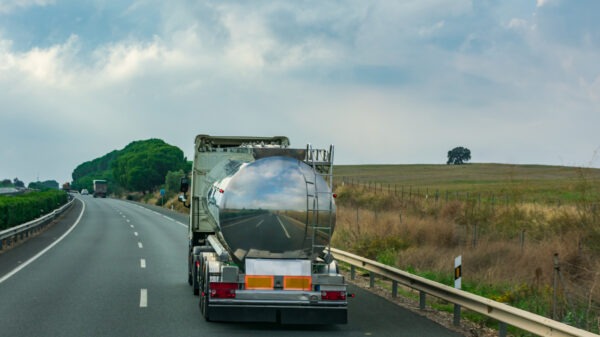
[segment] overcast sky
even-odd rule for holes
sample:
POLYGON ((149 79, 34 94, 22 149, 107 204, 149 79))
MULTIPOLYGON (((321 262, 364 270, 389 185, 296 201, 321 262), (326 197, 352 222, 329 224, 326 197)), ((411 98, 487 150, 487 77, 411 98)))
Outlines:
POLYGON ((0 178, 18 177, 25 181, 53 179, 68 181, 75 166, 140 139, 160 138, 183 149, 190 159, 195 134, 264 136, 287 135, 295 146, 336 144, 336 163, 444 163, 447 150, 458 145, 471 148, 474 162, 527 163, 600 166, 593 154, 600 144, 600 1, 534 0, 272 1, 96 1, 0 0, 0 178))

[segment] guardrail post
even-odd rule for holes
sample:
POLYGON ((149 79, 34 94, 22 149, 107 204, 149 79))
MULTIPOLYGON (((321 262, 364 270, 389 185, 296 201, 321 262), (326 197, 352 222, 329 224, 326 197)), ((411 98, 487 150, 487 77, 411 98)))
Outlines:
POLYGON ((370 277, 370 283, 369 287, 372 288, 374 288, 375 276, 375 274, 371 272, 369 273, 370 277))
POLYGON ((499 337, 506 337, 507 335, 507 328, 506 323, 502 322, 499 322, 499 337))
POLYGON ((351 280, 354 280, 355 278, 355 266, 353 265, 351 265, 350 276, 351 276, 351 280))
POLYGON ((460 326, 460 321, 461 309, 460 305, 455 304, 454 307, 454 323, 453 321, 454 326, 460 326))
POLYGON ((426 305, 426 293, 422 291, 420 291, 419 294, 419 306, 421 310, 424 310, 426 305))
POLYGON ((392 297, 395 298, 397 297, 398 284, 397 281, 393 281, 392 284, 392 297))

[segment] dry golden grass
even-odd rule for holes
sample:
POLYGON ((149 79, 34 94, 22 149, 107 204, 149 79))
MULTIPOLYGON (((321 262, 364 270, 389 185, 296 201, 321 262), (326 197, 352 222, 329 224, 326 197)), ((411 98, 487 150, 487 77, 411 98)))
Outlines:
POLYGON ((453 270, 453 261, 456 256, 463 255, 463 279, 479 284, 508 289, 512 287, 520 292, 518 296, 510 292, 496 299, 507 301, 525 301, 527 297, 541 297, 540 302, 535 304, 543 314, 548 312, 554 270, 553 255, 558 252, 562 274, 567 292, 560 286, 563 300, 561 309, 564 316, 573 307, 585 315, 597 317, 600 307, 599 275, 600 267, 600 252, 598 248, 600 228, 598 217, 588 205, 573 204, 559 207, 536 204, 513 204, 497 206, 492 210, 489 204, 479 207, 474 202, 435 202, 431 200, 414 200, 409 202, 346 187, 339 189, 336 230, 332 242, 335 247, 351 251, 363 256, 396 266, 405 270, 451 275, 453 270), (521 249, 521 233, 525 229, 525 246, 521 249), (476 247, 473 241, 475 224, 478 229, 476 247), (358 223, 356 215, 358 208, 358 223))

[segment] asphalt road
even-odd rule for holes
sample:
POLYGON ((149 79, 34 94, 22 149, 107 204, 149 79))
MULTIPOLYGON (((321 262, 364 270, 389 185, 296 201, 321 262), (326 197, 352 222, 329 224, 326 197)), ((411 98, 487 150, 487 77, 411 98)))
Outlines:
MULTIPOLYGON (((95 199, 81 195, 72 210, 50 229, 25 243, 0 255, 0 336, 255 336, 459 336, 458 334, 386 300, 353 286, 348 289, 357 296, 349 302, 349 323, 345 325, 323 326, 286 326, 271 324, 208 323, 201 317, 198 305, 198 297, 193 296, 191 287, 187 283, 187 216, 169 211, 114 199, 95 199), (36 258, 36 254, 57 240, 62 240, 36 258), (16 267, 24 266, 20 271, 13 272, 16 267), (60 239, 70 229, 69 233, 60 239)), ((286 230, 294 230, 293 225, 284 223, 286 230)))

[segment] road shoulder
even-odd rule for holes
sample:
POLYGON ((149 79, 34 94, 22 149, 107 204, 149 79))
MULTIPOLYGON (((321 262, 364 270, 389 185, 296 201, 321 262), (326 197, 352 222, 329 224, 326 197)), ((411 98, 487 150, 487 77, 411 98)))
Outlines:
POLYGON ((82 201, 76 199, 73 204, 68 210, 46 227, 46 229, 34 236, 8 249, 0 251, 0 278, 12 271, 50 245, 64 234, 75 223, 81 212, 83 205, 82 201))

